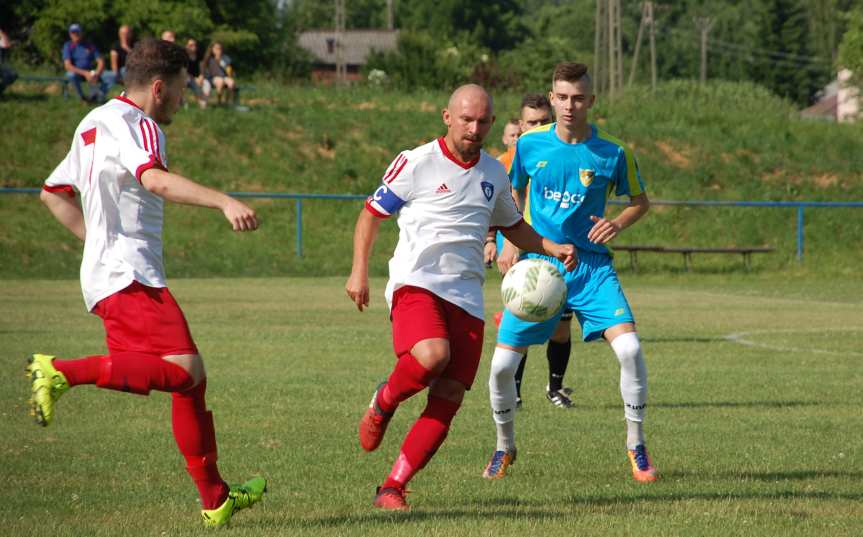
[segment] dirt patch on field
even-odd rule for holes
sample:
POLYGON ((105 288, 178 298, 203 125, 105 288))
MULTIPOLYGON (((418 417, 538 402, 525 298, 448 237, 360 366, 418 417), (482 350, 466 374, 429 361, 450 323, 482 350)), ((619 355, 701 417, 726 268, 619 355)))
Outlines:
POLYGON ((839 183, 839 176, 835 174, 831 173, 826 173, 824 174, 816 175, 814 178, 814 183, 820 188, 829 188, 837 186, 839 183))
POLYGON ((677 168, 688 169, 692 167, 692 161, 690 156, 691 150, 684 148, 676 148, 666 141, 658 141, 654 143, 657 148, 670 163, 677 168))

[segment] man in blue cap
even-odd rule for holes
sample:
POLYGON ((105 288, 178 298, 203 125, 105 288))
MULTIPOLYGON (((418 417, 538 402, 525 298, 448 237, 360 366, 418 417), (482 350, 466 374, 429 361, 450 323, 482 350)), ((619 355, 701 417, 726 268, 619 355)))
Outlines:
POLYGON ((62 57, 66 73, 66 77, 73 86, 81 100, 88 102, 104 102, 110 84, 100 79, 105 67, 104 61, 95 45, 82 39, 82 25, 73 22, 68 29, 70 40, 63 45, 62 57), (82 85, 85 80, 89 85, 98 85, 98 92, 94 95, 90 90, 86 97, 82 85))

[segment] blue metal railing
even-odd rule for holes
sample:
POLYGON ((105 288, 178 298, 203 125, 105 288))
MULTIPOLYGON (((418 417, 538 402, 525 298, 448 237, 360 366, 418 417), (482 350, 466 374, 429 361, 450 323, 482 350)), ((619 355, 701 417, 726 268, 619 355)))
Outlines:
MULTIPOLYGON (((797 216, 796 221, 796 228, 797 258, 802 261, 804 252, 804 208, 863 208, 863 201, 824 202, 814 201, 749 201, 673 200, 651 200, 651 205, 662 206, 700 206, 723 207, 754 207, 795 208, 797 216)), ((301 257, 303 253, 303 244, 302 204, 303 200, 326 200, 357 201, 366 199, 367 195, 345 194, 314 194, 271 192, 229 192, 230 195, 239 198, 268 199, 295 199, 296 242, 296 255, 301 257)), ((10 188, 0 187, 0 194, 35 194, 40 192, 40 188, 10 188)), ((625 205, 626 201, 618 200, 610 200, 610 204, 625 205)))

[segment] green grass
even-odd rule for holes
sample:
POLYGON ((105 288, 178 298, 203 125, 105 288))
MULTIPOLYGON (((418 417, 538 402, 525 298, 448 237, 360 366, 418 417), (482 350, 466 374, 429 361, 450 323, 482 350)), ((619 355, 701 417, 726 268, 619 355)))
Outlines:
MULTIPOLYGON (((715 82, 706 86, 674 81, 662 84, 654 95, 645 88, 635 88, 613 103, 600 100, 593 117, 604 128, 633 146, 652 199, 863 200, 863 126, 802 121, 788 104, 751 85, 715 82)), ((183 110, 166 130, 171 168, 209 185, 232 191, 275 191, 368 194, 375 188, 385 167, 398 151, 426 142, 444 132, 439 114, 447 95, 434 92, 410 94, 363 86, 345 89, 281 86, 257 80, 255 92, 244 97, 251 110, 242 114, 231 109, 183 110)), ((168 209, 166 254, 169 273, 176 276, 291 276, 345 274, 350 268, 350 236, 360 202, 308 202, 304 203, 305 258, 294 257, 294 205, 287 201, 253 201, 265 224, 254 237, 232 239, 218 213, 168 209)), ((617 239, 622 243, 679 246, 775 246, 776 252, 754 260, 758 271, 800 271, 795 256, 795 211, 789 209, 656 207, 646 218, 617 239)), ((72 100, 39 93, 39 86, 15 84, 0 105, 0 120, 13 136, 0 137, 0 185, 37 187, 65 154, 75 127, 89 108, 72 100)), ((79 263, 79 246, 51 219, 34 196, 0 196, 0 278, 62 278, 74 273, 79 263)), ((863 259, 863 220, 860 209, 810 209, 806 211, 806 271, 844 277, 855 274, 863 259)), ((739 259, 720 255, 696 255, 696 269, 703 272, 741 272, 739 259)), ((382 275, 396 234, 393 226, 385 226, 373 263, 374 273, 382 275)), ((648 272, 678 270, 680 259, 655 254, 642 256, 642 267, 648 272)), ((519 95, 495 95, 499 119, 516 113, 519 95)), ((498 152, 502 119, 491 133, 487 145, 498 152)))
MULTIPOLYGON (((568 381, 576 390, 577 408, 569 412, 551 407, 544 399, 545 367, 542 349, 533 349, 525 377, 525 408, 518 420, 519 460, 508 479, 490 484, 478 477, 495 443, 485 388, 494 333, 488 329, 484 357, 477 381, 439 454, 412 484, 411 514, 378 513, 369 507, 373 491, 386 474, 407 429, 422 408, 422 396, 409 401, 399 411, 379 452, 363 455, 357 444, 355 428, 374 386, 392 365, 389 324, 382 298, 383 280, 374 280, 372 309, 360 315, 344 296, 342 278, 173 279, 171 288, 184 308, 208 367, 208 402, 216 417, 222 474, 237 481, 260 471, 272 486, 263 504, 237 517, 232 535, 545 535, 856 536, 863 533, 859 364, 863 340, 860 280, 839 279, 831 283, 804 274, 625 275, 623 281, 638 319, 650 371, 649 444, 662 478, 652 486, 634 483, 628 475, 616 361, 605 344, 574 344, 568 381), (747 331, 748 346, 726 338, 747 331)), ((0 437, 0 524, 7 535, 200 535, 194 487, 184 472, 170 433, 170 397, 157 392, 146 398, 87 387, 75 388, 58 403, 56 423, 44 430, 27 417, 24 357, 35 350, 69 357, 105 352, 99 319, 84 313, 77 281, 6 280, 0 291, 3 374, 0 381, 3 433, 0 437)), ((499 303, 498 278, 492 277, 487 289, 488 313, 499 303)))

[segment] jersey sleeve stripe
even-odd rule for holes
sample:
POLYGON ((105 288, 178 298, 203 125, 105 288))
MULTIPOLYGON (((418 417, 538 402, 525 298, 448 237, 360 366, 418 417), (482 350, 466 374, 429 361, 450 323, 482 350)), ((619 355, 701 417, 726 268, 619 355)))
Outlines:
POLYGON ((155 156, 151 155, 149 161, 141 165, 136 169, 135 176, 138 181, 141 182, 141 177, 144 172, 150 169, 155 168, 165 171, 167 171, 161 163, 155 156))
POLYGON ((402 163, 401 164, 392 176, 385 182, 389 184, 394 180, 395 180, 405 167, 408 162, 406 158, 402 161, 402 163))
POLYGON ((158 144, 157 133, 154 128, 151 121, 145 119, 144 121, 148 131, 150 139, 150 153, 158 160, 160 160, 160 156, 158 150, 158 144))
POLYGON ((143 119, 139 121, 139 126, 142 137, 142 139, 144 146, 144 150, 149 152, 148 138, 145 132, 143 123, 143 119))
POLYGON ((369 211, 372 215, 378 218, 384 219, 389 218, 390 215, 384 213, 375 208, 372 204, 371 199, 368 199, 365 204, 365 209, 369 211))
POLYGON ((629 188, 630 196, 636 196, 643 193, 636 173, 637 169, 634 157, 632 153, 628 148, 624 146, 623 149, 625 155, 627 170, 627 179, 629 188))
POLYGON ((393 163, 393 164, 390 168, 386 173, 383 180, 384 183, 388 183, 395 179, 401 171, 407 162, 406 157, 402 154, 400 154, 393 163))
POLYGON ((154 154, 159 161, 162 161, 161 147, 161 143, 158 129, 154 122, 148 119, 148 124, 150 127, 152 133, 155 146, 155 150, 154 154))
POLYGON ((71 186, 67 185, 43 185, 42 189, 48 192, 54 193, 58 193, 62 192, 73 198, 75 197, 75 191, 71 186))

